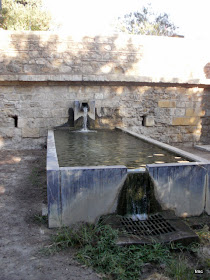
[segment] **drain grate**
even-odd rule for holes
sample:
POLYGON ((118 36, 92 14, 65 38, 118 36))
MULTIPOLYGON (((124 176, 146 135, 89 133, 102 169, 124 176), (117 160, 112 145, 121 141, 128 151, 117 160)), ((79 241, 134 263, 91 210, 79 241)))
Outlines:
POLYGON ((127 217, 121 217, 120 220, 123 229, 129 234, 140 236, 156 236, 174 232, 177 230, 158 213, 156 214, 150 215, 148 219, 146 220, 139 220, 135 221, 131 219, 133 218, 127 217))
POLYGON ((192 229, 184 222, 171 211, 168 210, 157 213, 149 215, 148 220, 134 220, 130 217, 128 217, 117 215, 112 215, 104 216, 102 219, 104 223, 109 225, 113 228, 119 230, 119 236, 116 242, 118 245, 143 244, 150 244, 155 242, 162 243, 181 242, 186 246, 192 242, 198 242, 198 237, 192 229))

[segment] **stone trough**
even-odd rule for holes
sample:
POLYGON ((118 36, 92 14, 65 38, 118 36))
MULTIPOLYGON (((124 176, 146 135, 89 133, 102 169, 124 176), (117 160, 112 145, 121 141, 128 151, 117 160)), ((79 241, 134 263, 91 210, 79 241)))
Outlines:
MULTIPOLYGON (((47 150, 47 181, 48 203, 48 219, 50 228, 71 225, 77 222, 94 222, 98 220, 101 215, 111 214, 116 211, 119 194, 128 173, 133 171, 124 166, 103 166, 71 167, 60 167, 58 161, 53 130, 48 131, 47 150)), ((124 130, 124 131, 144 140, 160 146, 195 162, 182 163, 148 164, 146 167, 154 184, 154 190, 156 198, 164 210, 173 210, 177 216, 181 217, 198 216, 205 212, 210 216, 210 197, 209 182, 210 166, 208 161, 194 155, 152 139, 124 130)), ((142 169, 137 172, 145 171, 142 169)))

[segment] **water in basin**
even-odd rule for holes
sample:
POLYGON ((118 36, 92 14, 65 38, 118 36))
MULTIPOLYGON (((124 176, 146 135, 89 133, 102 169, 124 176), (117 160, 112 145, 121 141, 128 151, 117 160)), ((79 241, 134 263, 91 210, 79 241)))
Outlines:
POLYGON ((185 159, 151 144, 141 140, 133 136, 118 130, 98 130, 93 133, 80 133, 67 129, 57 129, 55 132, 55 141, 59 164, 60 167, 90 166, 101 166, 124 165, 128 168, 136 168, 143 167, 147 164, 156 163, 164 163, 185 161, 185 159))

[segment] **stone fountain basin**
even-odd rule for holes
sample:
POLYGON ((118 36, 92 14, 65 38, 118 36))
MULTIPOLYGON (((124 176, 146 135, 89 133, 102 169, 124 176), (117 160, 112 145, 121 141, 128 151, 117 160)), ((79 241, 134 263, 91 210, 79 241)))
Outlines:
MULTIPOLYGON (((119 193, 126 178, 128 172, 134 172, 123 165, 113 166, 59 167, 55 144, 54 130, 48 131, 47 148, 47 184, 48 206, 48 224, 50 228, 64 226, 68 226, 78 222, 96 222, 100 216, 110 214, 116 211, 119 193)), ((174 210, 176 215, 182 217, 196 216, 201 215, 204 211, 210 216, 210 162, 198 157, 149 138, 135 134, 136 137, 143 138, 147 141, 153 141, 153 144, 162 146, 166 149, 174 150, 175 153, 186 157, 197 162, 181 163, 150 164, 146 166, 150 176, 154 183, 154 190, 156 198, 164 210, 174 210)), ((142 169, 135 172, 140 172, 145 171, 142 169)), ((127 129, 125 132, 130 133, 127 129)))

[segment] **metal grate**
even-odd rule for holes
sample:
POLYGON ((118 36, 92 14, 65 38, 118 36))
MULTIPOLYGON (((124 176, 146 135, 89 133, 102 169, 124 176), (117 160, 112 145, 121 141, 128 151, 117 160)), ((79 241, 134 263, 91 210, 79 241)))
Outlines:
POLYGON ((148 216, 150 217, 146 220, 139 220, 135 221, 131 219, 133 218, 127 217, 121 217, 120 220, 122 227, 127 233, 140 236, 155 236, 169 233, 174 232, 177 230, 158 213, 159 214, 155 214, 148 216))

